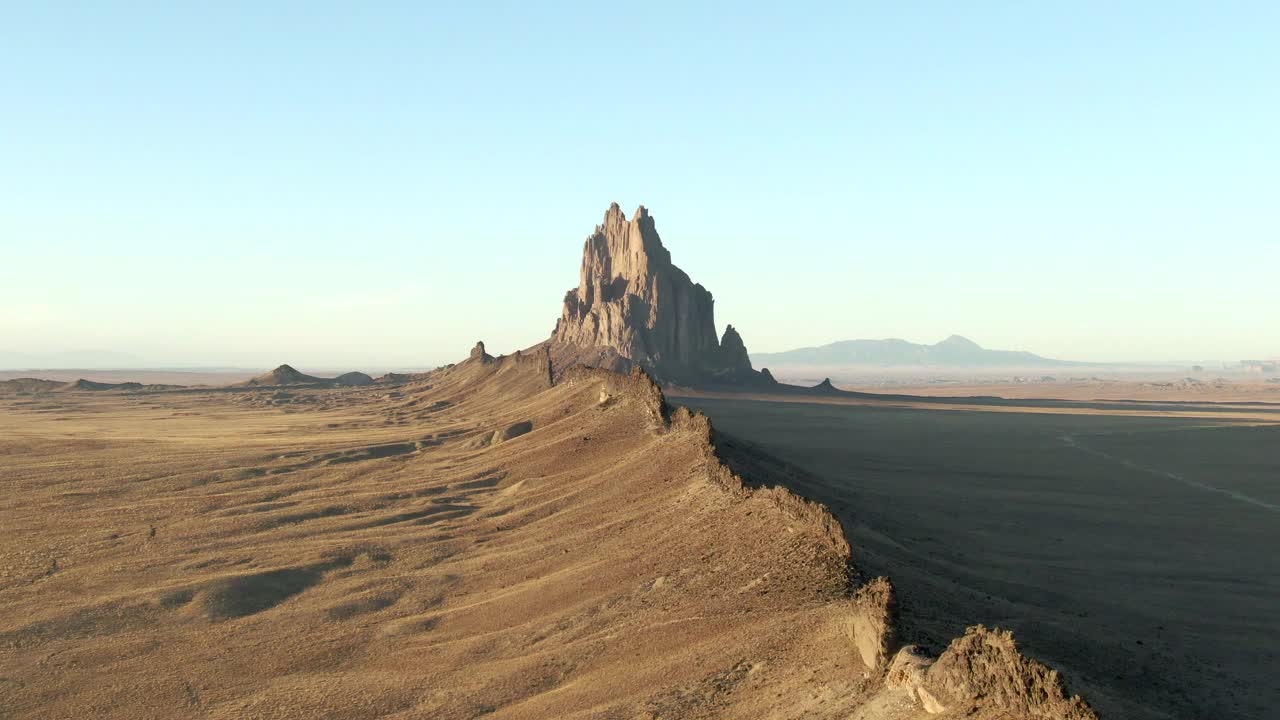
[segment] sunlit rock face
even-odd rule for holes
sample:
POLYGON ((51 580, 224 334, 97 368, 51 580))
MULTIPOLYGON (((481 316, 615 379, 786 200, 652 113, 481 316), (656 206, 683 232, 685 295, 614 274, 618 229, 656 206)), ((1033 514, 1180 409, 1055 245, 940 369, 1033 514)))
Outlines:
POLYGON ((560 365, 576 362, 622 370, 637 363, 662 381, 695 383, 764 381, 762 376, 753 372, 742 339, 731 326, 726 329, 723 343, 716 339, 713 296, 672 263, 669 251, 663 246, 652 217, 642 205, 629 221, 615 202, 585 243, 578 287, 568 292, 551 341, 552 353, 560 365))

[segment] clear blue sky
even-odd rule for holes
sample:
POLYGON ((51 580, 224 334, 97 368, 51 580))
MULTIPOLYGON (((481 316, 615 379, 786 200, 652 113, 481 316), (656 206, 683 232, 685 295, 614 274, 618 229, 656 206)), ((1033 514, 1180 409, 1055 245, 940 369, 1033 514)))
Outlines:
POLYGON ((931 342, 959 332, 985 345, 1082 360, 1235 359, 1280 353, 1280 3, 1270 2, 726 3, 135 3, 4 3, 0 12, 0 351, 117 350, 160 361, 327 366, 427 365, 460 359, 477 338, 506 353, 548 336, 566 290, 576 284, 581 244, 610 202, 648 205, 676 262, 716 295, 718 324, 735 323, 751 350, 774 351, 850 338, 895 337, 931 342))

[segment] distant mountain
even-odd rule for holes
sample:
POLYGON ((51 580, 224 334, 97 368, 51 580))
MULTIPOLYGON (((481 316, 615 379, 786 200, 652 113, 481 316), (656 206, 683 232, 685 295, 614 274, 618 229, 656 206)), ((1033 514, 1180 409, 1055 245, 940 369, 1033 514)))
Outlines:
POLYGON ((775 353, 750 353, 754 366, 774 368, 791 365, 820 366, 878 366, 998 367, 1057 366, 1078 364, 1072 362, 1049 359, 1024 351, 989 350, 962 336, 953 335, 934 345, 918 344, 899 339, 841 341, 818 347, 803 348, 775 353))

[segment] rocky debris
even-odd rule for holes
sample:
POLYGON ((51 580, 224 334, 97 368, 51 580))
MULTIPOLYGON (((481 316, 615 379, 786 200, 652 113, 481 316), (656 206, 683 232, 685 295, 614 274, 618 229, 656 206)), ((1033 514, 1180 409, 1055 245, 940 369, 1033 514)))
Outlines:
POLYGON ((895 655, 886 674, 885 683, 888 688, 902 688, 930 714, 939 714, 947 710, 926 686, 928 671, 934 661, 930 658, 918 652, 916 646, 910 645, 899 650, 895 655))
POLYGON ((965 635, 953 641, 929 670, 928 681, 945 700, 958 707, 994 706, 1030 718, 1068 718, 1072 720, 1096 720, 1093 712, 1079 696, 1067 697, 1058 672, 1022 655, 1009 631, 988 629, 980 625, 968 628, 965 635))
POLYGON ((967 629, 965 635, 954 640, 935 661, 921 654, 915 646, 904 646, 894 657, 884 681, 889 688, 905 688, 929 714, 954 711, 962 715, 974 715, 986 710, 998 710, 1013 717, 1049 720, 1098 720, 1091 707, 1078 695, 1068 696, 1057 672, 1021 654, 1009 631, 991 630, 979 625, 967 629))
POLYGON ((698 384, 712 382, 741 383, 763 380, 752 368, 740 335, 730 327, 725 331, 725 343, 717 342, 714 318, 714 302, 711 293, 674 265, 656 230, 653 219, 642 205, 628 221, 616 202, 605 213, 604 220, 584 244, 579 286, 566 294, 561 316, 552 335, 550 351, 557 368, 583 364, 625 372, 634 364, 644 368, 660 381, 698 384))
POLYGON ((365 373, 356 371, 352 371, 338 376, 332 380, 336 385, 343 386, 364 386, 373 384, 374 380, 371 376, 365 373))

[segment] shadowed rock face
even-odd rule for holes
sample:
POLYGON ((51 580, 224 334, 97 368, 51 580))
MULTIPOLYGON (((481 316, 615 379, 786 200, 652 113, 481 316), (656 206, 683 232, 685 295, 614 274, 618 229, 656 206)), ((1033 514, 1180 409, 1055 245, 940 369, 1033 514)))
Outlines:
POLYGON ((635 363, 643 367, 661 380, 680 382, 733 382, 762 381, 752 370, 741 338, 731 326, 725 331, 724 344, 717 341, 714 318, 714 301, 711 293, 674 265, 658 234, 652 217, 642 205, 629 222, 616 202, 606 211, 603 222, 585 242, 579 287, 568 292, 550 344, 559 366, 580 363, 622 370, 635 363))
POLYGON ((752 372, 752 368, 746 347, 740 335, 732 325, 728 325, 722 338, 720 345, 721 361, 723 369, 733 374, 745 377, 752 372))

